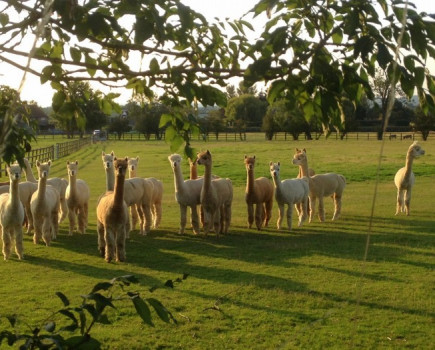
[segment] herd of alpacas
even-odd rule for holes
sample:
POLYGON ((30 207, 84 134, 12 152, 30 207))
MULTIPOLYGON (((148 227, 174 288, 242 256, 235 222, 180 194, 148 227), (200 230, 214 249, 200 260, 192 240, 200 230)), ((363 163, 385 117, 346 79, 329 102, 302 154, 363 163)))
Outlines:
MULTIPOLYGON (((38 180, 34 177, 29 161, 24 158, 24 169, 15 163, 7 167, 9 182, 0 186, 0 227, 3 244, 2 252, 5 260, 9 259, 13 245, 19 259, 23 259, 23 226, 30 235, 33 231, 33 241, 36 245, 42 240, 47 246, 57 237, 59 224, 68 216, 70 236, 76 231, 85 235, 88 222, 90 191, 86 182, 78 178, 79 162, 66 161, 67 179, 49 177, 51 161, 43 163, 36 161, 38 180), (26 178, 26 182, 20 182, 23 170, 26 178)), ((103 165, 106 175, 106 190, 97 200, 97 217, 98 249, 106 261, 126 261, 125 244, 130 232, 139 224, 139 233, 145 235, 153 228, 158 228, 162 218, 163 183, 158 179, 137 177, 138 158, 117 158, 113 151, 109 154, 102 152, 103 165)), ((288 231, 292 229, 292 214, 294 205, 298 216, 298 227, 308 218, 310 223, 318 210, 319 221, 325 221, 324 197, 332 197, 334 204, 333 220, 340 218, 342 197, 347 182, 343 175, 334 173, 316 174, 314 170, 308 167, 308 157, 305 149, 296 149, 292 163, 300 168, 298 177, 290 179, 280 179, 280 162, 269 164, 272 182, 268 177, 254 177, 256 157, 245 155, 244 162, 247 174, 245 197, 248 214, 248 227, 255 225, 258 230, 267 227, 272 216, 273 201, 277 201, 278 209, 277 229, 281 229, 283 220, 286 215, 288 231)), ((173 154, 168 157, 174 176, 175 198, 180 208, 180 219, 179 234, 184 234, 187 218, 187 208, 190 207, 191 223, 194 234, 199 234, 201 226, 205 235, 213 230, 217 236, 228 233, 232 213, 233 189, 231 180, 212 174, 212 155, 209 150, 198 153, 195 160, 189 159, 190 171, 189 179, 184 179, 181 167, 182 157, 178 154, 173 154), (204 176, 198 176, 197 165, 204 166, 204 176)), ((407 151, 405 166, 397 171, 394 180, 397 190, 396 216, 402 211, 410 215, 411 193, 415 178, 412 168, 413 160, 426 153, 418 143, 414 141, 407 151)))

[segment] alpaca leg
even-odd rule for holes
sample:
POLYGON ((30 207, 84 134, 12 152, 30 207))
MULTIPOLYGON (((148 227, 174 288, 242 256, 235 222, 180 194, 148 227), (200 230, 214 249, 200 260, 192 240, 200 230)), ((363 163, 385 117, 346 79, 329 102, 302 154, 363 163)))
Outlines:
POLYGON ((19 259, 21 260, 24 258, 23 249, 23 234, 22 225, 17 225, 15 228, 15 251, 19 259))
POLYGON ((333 221, 339 218, 341 214, 341 202, 342 198, 341 194, 335 193, 334 194, 333 198, 334 200, 334 204, 335 208, 333 217, 332 219, 333 221))
POLYGON ((278 214, 277 225, 277 229, 280 230, 282 226, 282 223, 284 215, 284 205, 280 203, 278 203, 278 214))
POLYGON ((42 229, 44 218, 43 216, 39 215, 35 215, 33 218, 34 229, 34 233, 33 240, 34 244, 38 244, 40 240, 42 237, 42 229))
POLYGON ((105 234, 105 232, 103 224, 99 221, 97 221, 97 225, 98 241, 98 249, 102 258, 103 257, 105 256, 105 245, 106 245, 104 236, 105 234))
POLYGON ((405 195, 405 199, 404 204, 406 215, 408 216, 410 215, 410 211, 411 193, 411 188, 410 188, 406 191, 405 195))
POLYGON ((4 260, 6 260, 9 258, 11 249, 11 238, 9 232, 7 232, 7 230, 2 227, 0 227, 0 229, 2 232, 3 247, 2 252, 3 252, 4 260))
MULTIPOLYGON (((179 231, 178 233, 182 235, 183 234, 185 229, 187 218, 187 206, 180 204, 180 226, 179 231)), ((192 227, 193 225, 193 216, 194 214, 192 210, 192 212, 192 227)))
POLYGON ((309 197, 309 201, 310 213, 309 218, 309 222, 310 224, 315 216, 316 212, 316 197, 312 196, 313 197, 309 197))
POLYGON ((34 228, 33 217, 31 211, 30 206, 26 206, 25 208, 25 212, 27 219, 27 234, 29 234, 29 236, 34 228))
POLYGON ((309 200, 308 197, 305 197, 302 202, 301 204, 302 208, 302 214, 301 225, 308 217, 309 200))
POLYGON ((107 262, 111 262, 111 261, 115 255, 114 253, 115 247, 115 241, 114 236, 113 229, 109 227, 105 227, 104 237, 105 239, 105 259, 107 262))
POLYGON ((325 216, 324 201, 324 197, 322 196, 320 197, 319 198, 319 206, 318 211, 319 209, 318 217, 321 222, 324 222, 325 220, 325 216))
POLYGON ((46 218, 43 223, 42 230, 42 238, 46 245, 47 246, 49 246, 51 241, 52 235, 52 222, 53 218, 46 218))
POLYGON ((82 233, 84 234, 86 233, 86 229, 88 225, 88 213, 89 211, 88 204, 87 202, 83 204, 82 212, 83 214, 83 221, 82 226, 83 224, 83 229, 82 233))
POLYGON ((221 207, 219 207, 214 214, 213 221, 214 230, 217 236, 218 239, 221 232, 222 227, 221 222, 221 207))
POLYGON ((206 237, 211 228, 212 227, 214 218, 211 212, 207 210, 204 209, 204 220, 203 229, 206 237))
POLYGON ((254 207, 253 203, 247 203, 248 219, 248 227, 250 230, 254 221, 254 207))
POLYGON ((269 201, 265 203, 265 216, 264 227, 267 227, 272 216, 273 201, 273 197, 272 200, 269 201))
POLYGON ((135 230, 136 228, 136 226, 139 220, 139 216, 138 211, 139 211, 138 206, 134 205, 132 205, 131 207, 130 205, 131 218, 131 222, 132 230, 135 230))
POLYGON ((143 225, 144 229, 143 230, 143 234, 145 235, 150 232, 152 222, 151 207, 148 203, 147 203, 142 206, 143 216, 143 225))
POLYGON ((60 201, 60 206, 59 211, 60 215, 58 215, 59 220, 58 223, 60 224, 66 217, 68 213, 68 207, 65 198, 61 198, 60 201))
POLYGON ((76 214, 74 209, 73 208, 69 208, 68 214, 69 224, 69 235, 72 236, 75 229, 76 223, 76 214))
POLYGON ((126 258, 125 247, 125 227, 126 226, 122 225, 118 228, 118 231, 116 237, 116 261, 119 262, 124 262, 126 258))
POLYGON ((198 214, 198 210, 196 205, 191 207, 191 224, 194 234, 196 235, 200 233, 199 221, 198 214))
POLYGON ((291 231, 292 229, 292 217, 293 205, 289 203, 286 214, 287 218, 287 221, 288 231, 291 231))
POLYGON ((58 232, 59 219, 58 221, 58 211, 54 211, 53 213, 52 211, 52 221, 51 230, 52 234, 51 238, 54 240, 58 239, 57 238, 58 232))
POLYGON ((404 191, 399 189, 397 192, 397 198, 396 211, 395 215, 397 215, 404 210, 401 209, 403 208, 404 198, 404 191))
POLYGON ((255 220, 256 226, 258 230, 261 230, 262 225, 264 218, 264 208, 261 202, 256 204, 255 215, 255 220))
POLYGON ((155 228, 158 228, 161 222, 162 216, 162 204, 161 202, 157 202, 159 203, 155 204, 156 216, 155 228))
POLYGON ((223 233, 226 234, 228 233, 231 222, 232 214, 232 208, 231 203, 225 205, 225 224, 224 228, 223 233))

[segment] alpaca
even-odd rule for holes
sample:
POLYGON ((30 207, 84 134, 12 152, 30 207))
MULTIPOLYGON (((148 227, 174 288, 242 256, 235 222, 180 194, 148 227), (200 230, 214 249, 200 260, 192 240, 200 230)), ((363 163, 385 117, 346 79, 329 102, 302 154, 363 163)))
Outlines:
POLYGON ((190 169, 189 177, 191 180, 198 179, 197 165, 197 161, 196 157, 193 161, 190 157, 188 158, 189 164, 189 171, 190 169))
POLYGON ((394 182, 397 188, 397 200, 396 211, 395 215, 397 215, 401 212, 406 212, 406 216, 410 214, 410 206, 412 187, 415 182, 415 176, 412 169, 413 160, 418 157, 425 154, 425 152, 420 146, 417 141, 414 141, 409 148, 407 152, 406 159, 405 167, 398 170, 394 178, 394 182))
POLYGON ((71 162, 67 161, 67 169, 69 181, 65 196, 68 208, 69 228, 69 235, 72 235, 76 227, 76 217, 78 220, 78 231, 85 235, 88 222, 88 209, 90 194, 89 188, 85 180, 77 179, 78 171, 78 160, 71 162))
POLYGON ((272 215, 272 211, 274 195, 274 186, 268 178, 262 177, 255 179, 254 174, 254 170, 256 158, 254 154, 253 158, 246 155, 244 157, 244 162, 247 173, 247 183, 245 193, 245 200, 247 204, 248 212, 248 227, 251 228, 254 221, 254 204, 255 206, 255 223, 258 230, 261 230, 261 226, 267 227, 272 215))
POLYGON ((184 234, 186 223, 186 217, 187 207, 190 207, 191 211, 191 223, 194 234, 200 233, 199 224, 197 206, 200 205, 200 199, 201 191, 204 179, 203 178, 191 180, 184 180, 181 168, 181 163, 182 157, 178 154, 173 154, 167 157, 172 168, 174 176, 175 198, 180 207, 180 223, 179 234, 184 234))
POLYGON ((309 187, 308 178, 306 177, 291 179, 280 180, 280 162, 277 163, 269 162, 270 172, 272 177, 275 189, 275 198, 278 203, 279 213, 277 224, 278 231, 282 228, 282 223, 284 216, 285 205, 288 204, 287 213, 287 222, 288 230, 292 231, 292 207, 295 206, 299 218, 298 223, 298 227, 302 226, 308 215, 307 211, 308 205, 309 187))
POLYGON ((21 176, 21 168, 17 163, 7 167, 9 177, 10 187, 9 193, 0 194, 0 227, 3 243, 3 250, 4 261, 9 258, 11 251, 13 242, 15 241, 15 250, 17 255, 20 260, 23 259, 23 236, 22 227, 24 219, 24 208, 19 196, 19 183, 21 176))
POLYGON ((33 193, 30 204, 34 227, 34 235, 33 240, 35 244, 39 243, 40 238, 42 237, 46 245, 49 246, 52 239, 56 239, 58 232, 58 215, 60 203, 60 196, 58 190, 54 187, 47 184, 48 175, 51 165, 51 160, 45 163, 40 163, 38 159, 36 163, 39 178, 38 183, 38 189, 33 193))
POLYGON ((204 212, 204 232, 206 236, 214 224, 214 230, 218 238, 220 233, 226 234, 228 232, 231 220, 231 209, 233 197, 233 188, 231 180, 221 178, 212 180, 212 155, 208 150, 198 154, 197 161, 199 165, 204 165, 205 169, 204 174, 204 179, 201 191, 201 206, 204 212))
POLYGON ((330 195, 333 199, 335 208, 332 220, 335 220, 339 218, 341 214, 341 205, 342 195, 346 185, 346 180, 344 176, 340 174, 332 173, 318 174, 311 177, 308 176, 308 160, 305 148, 302 150, 297 149, 293 157, 293 164, 299 166, 303 176, 307 176, 309 180, 309 191, 310 189, 309 201, 310 215, 309 222, 311 222, 315 215, 317 197, 319 200, 319 204, 318 208, 319 212, 318 217, 321 222, 325 222, 325 215, 323 198, 330 195))
MULTIPOLYGON (((56 177, 47 179, 47 184, 55 187, 58 191, 60 196, 59 219, 59 225, 65 219, 68 213, 68 207, 66 201, 65 195, 66 189, 68 185, 68 181, 63 178, 56 177)), ((23 159, 25 166, 25 172, 26 180, 34 183, 38 183, 38 180, 35 178, 31 169, 31 166, 27 158, 23 159)), ((29 228, 32 229, 33 227, 29 228)))
MULTIPOLYGON (((37 183, 30 182, 28 181, 18 183, 19 191, 19 196, 24 208, 25 213, 25 217, 24 221, 27 226, 27 234, 30 234, 33 229, 33 218, 30 207, 30 201, 33 194, 37 189, 38 187, 37 183)), ((9 193, 10 189, 10 185, 0 186, 0 194, 9 193)))
MULTIPOLYGON (((150 231, 152 221, 151 206, 152 195, 154 190, 153 183, 142 178, 135 177, 137 178, 126 179, 123 181, 124 185, 124 199, 128 207, 135 206, 137 211, 140 225, 140 234, 145 235, 150 231)), ((114 186, 115 174, 113 165, 115 157, 113 150, 110 155, 102 152, 102 157, 103 163, 106 173, 106 191, 114 191, 114 186)), ((128 224, 126 238, 129 238, 130 224, 128 224)), ((132 220, 132 225, 134 228, 137 222, 132 220)))
MULTIPOLYGON (((163 185, 161 181, 153 177, 145 178, 146 181, 152 182, 153 186, 153 191, 151 200, 152 208, 152 218, 153 228, 157 228, 160 224, 162 216, 162 209, 163 189, 163 185)), ((129 174, 129 178, 133 178, 137 176, 137 169, 139 160, 139 156, 135 158, 129 158, 128 163, 129 174)))
POLYGON ((128 165, 128 158, 122 159, 118 159, 114 157, 113 167, 116 173, 114 185, 114 191, 107 191, 99 200, 97 207, 97 220, 98 242, 98 247, 101 254, 108 263, 115 257, 117 261, 125 261, 126 255, 125 251, 126 229, 129 220, 128 207, 124 199, 124 183, 128 165))

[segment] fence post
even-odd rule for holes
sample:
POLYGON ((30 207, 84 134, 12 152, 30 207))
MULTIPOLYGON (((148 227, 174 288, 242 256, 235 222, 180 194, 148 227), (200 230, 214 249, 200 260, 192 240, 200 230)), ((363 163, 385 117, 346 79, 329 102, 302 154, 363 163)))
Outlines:
POLYGON ((57 142, 54 147, 54 159, 58 159, 59 157, 59 145, 57 142))

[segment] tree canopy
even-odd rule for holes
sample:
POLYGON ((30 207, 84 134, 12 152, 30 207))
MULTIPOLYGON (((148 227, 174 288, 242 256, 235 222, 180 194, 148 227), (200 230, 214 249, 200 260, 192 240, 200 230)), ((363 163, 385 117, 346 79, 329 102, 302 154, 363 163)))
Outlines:
MULTIPOLYGON (((226 97, 223 87, 227 85, 227 79, 236 76, 243 77, 247 87, 264 80, 269 86, 267 96, 269 103, 282 98, 302 110, 306 119, 320 118, 325 128, 341 128, 344 120, 342 108, 345 99, 355 103, 365 94, 370 98, 375 97, 369 81, 375 77, 377 66, 386 71, 391 82, 399 84, 409 98, 416 89, 424 113, 435 109, 434 99, 435 89, 434 77, 427 68, 428 59, 435 57, 435 29, 434 14, 418 13, 411 2, 380 0, 261 0, 252 8, 251 15, 258 16, 267 14, 269 18, 259 39, 254 42, 248 40, 247 32, 253 29, 248 19, 208 22, 202 14, 195 12, 178 0, 106 0, 92 1, 70 0, 42 0, 26 1, 4 0, 0 15, 0 60, 6 63, 40 77, 41 84, 48 83, 57 91, 53 98, 53 105, 60 111, 71 114, 78 113, 70 89, 71 83, 75 81, 89 82, 97 81, 108 86, 124 86, 151 99, 159 93, 161 102, 170 107, 191 106, 196 104, 226 106, 226 97), (21 58, 30 56, 35 61, 43 64, 44 68, 40 71, 19 63, 21 58), (38 37, 33 51, 24 45, 29 35, 38 37)), ((188 145, 189 130, 194 129, 195 118, 182 117, 175 111, 171 119, 168 115, 163 121, 170 124, 172 139, 179 147, 183 141, 188 145)), ((100 96, 100 104, 108 115, 114 106, 115 94, 100 96)), ((192 152, 188 146, 185 151, 192 152)))

